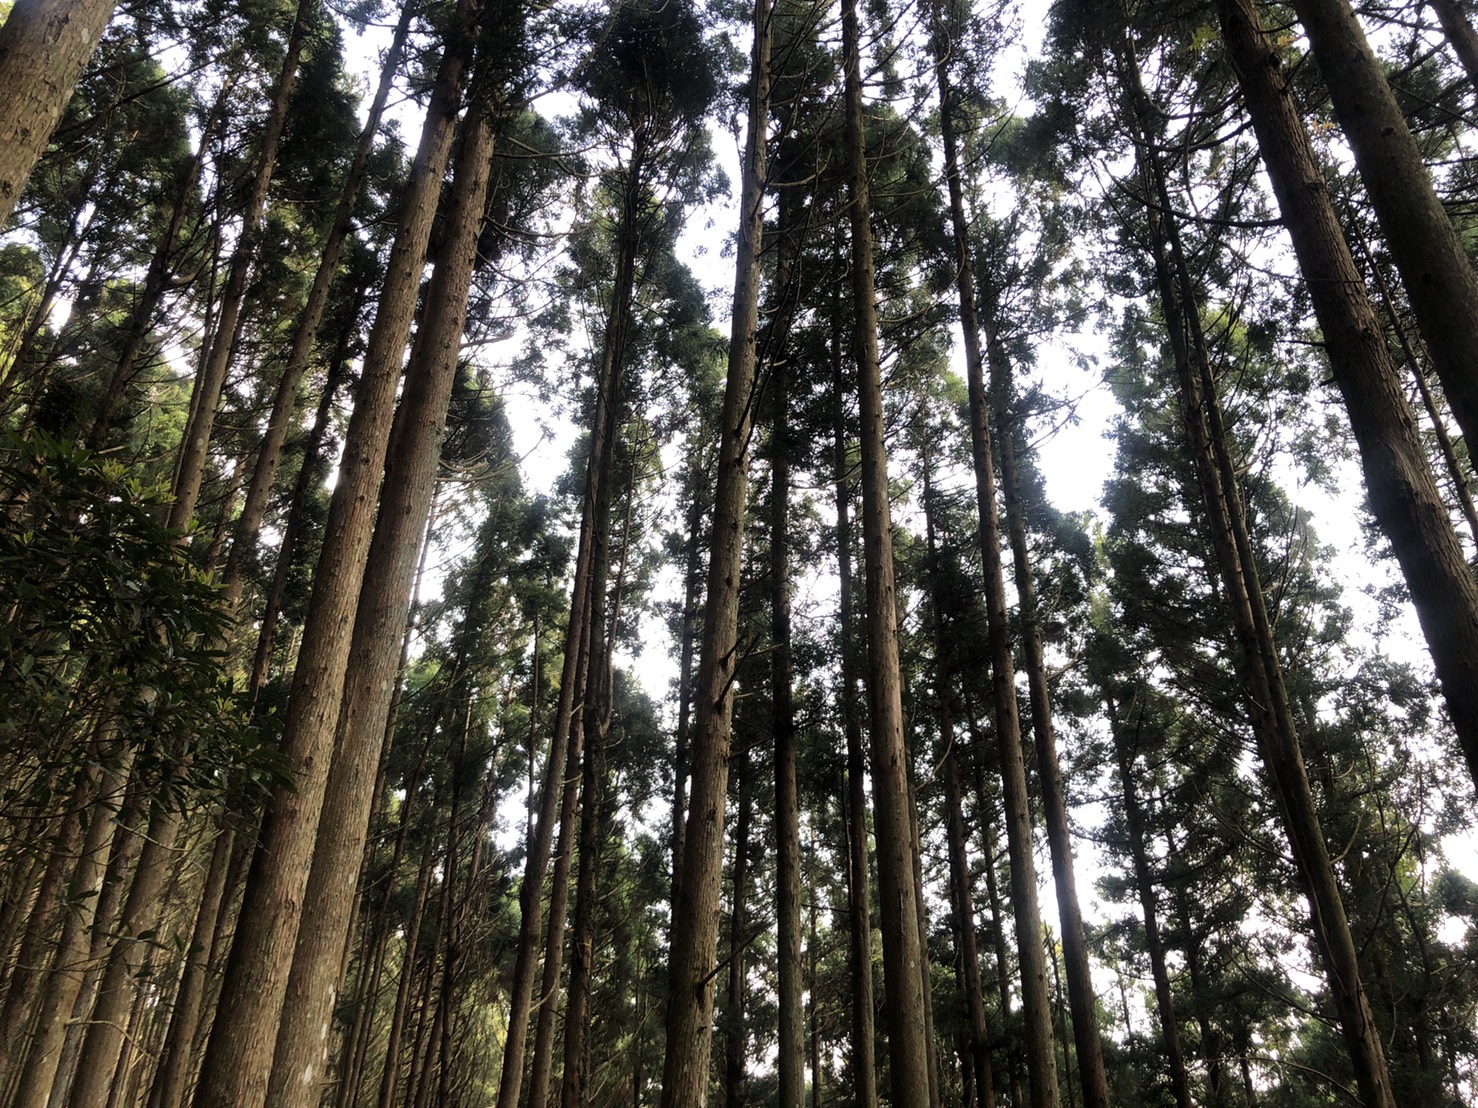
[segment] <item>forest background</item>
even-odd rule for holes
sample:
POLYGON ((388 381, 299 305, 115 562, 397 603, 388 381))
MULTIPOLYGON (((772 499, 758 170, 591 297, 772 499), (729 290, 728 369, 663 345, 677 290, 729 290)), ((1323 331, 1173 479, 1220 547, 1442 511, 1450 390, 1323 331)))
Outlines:
POLYGON ((1008 4, 621 3, 20 0, 0 28, 0 378, 0 601, 0 1097, 7 1105, 722 1104, 1419 1106, 1478 1102, 1478 890, 1471 811, 1478 770, 1478 524, 1466 438, 1478 419, 1471 143, 1478 41, 1461 0, 1351 7, 1343 0, 1008 4))

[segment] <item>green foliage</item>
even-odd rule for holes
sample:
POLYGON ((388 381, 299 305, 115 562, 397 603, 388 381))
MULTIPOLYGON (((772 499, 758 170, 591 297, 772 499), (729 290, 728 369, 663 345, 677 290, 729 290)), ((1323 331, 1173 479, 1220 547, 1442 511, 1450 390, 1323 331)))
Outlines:
POLYGON ((195 566, 189 547, 159 522, 167 496, 130 478, 121 465, 39 434, 30 440, 10 439, 0 471, 6 527, 0 530, 0 595, 6 598, 0 626, 0 685, 6 689, 7 708, 0 722, 0 814, 11 818, 49 810, 52 795, 92 762, 114 763, 129 749, 156 797, 183 799, 182 787, 235 788, 272 772, 274 763, 246 722, 218 646, 229 630, 229 617, 215 582, 195 566))

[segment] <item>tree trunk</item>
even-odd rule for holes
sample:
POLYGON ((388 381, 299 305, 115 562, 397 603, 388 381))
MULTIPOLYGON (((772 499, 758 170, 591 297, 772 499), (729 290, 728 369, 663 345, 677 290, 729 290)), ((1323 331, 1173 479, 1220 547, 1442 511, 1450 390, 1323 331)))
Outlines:
POLYGON ((1145 815, 1139 799, 1133 766, 1134 755, 1123 732, 1125 722, 1110 698, 1105 706, 1115 752, 1121 792, 1125 807, 1125 822, 1145 929, 1145 943, 1150 962, 1166 1060, 1177 1108, 1192 1108, 1193 1103, 1178 1026, 1174 1011, 1170 979, 1167 967, 1164 942, 1160 930, 1145 830, 1145 815))
POLYGON ((443 216, 440 255, 426 295, 427 308, 408 363, 405 386, 393 426, 381 502, 357 610, 330 777, 326 787, 281 1022, 278 1029, 267 1104, 289 1106, 313 1098, 326 1061, 341 964, 375 793, 375 780, 389 732, 387 727, 422 540, 428 523, 488 187, 494 135, 487 104, 473 103, 463 124, 454 179, 443 216))
POLYGON ((1091 970, 1077 889, 1068 807, 1058 754, 1047 673, 1016 456, 1016 433, 1008 402, 1013 393, 1010 362, 999 337, 999 324, 994 320, 987 325, 990 337, 988 344, 1006 518, 1013 557, 1024 665, 1027 670, 1032 727, 1036 741, 1039 790, 1053 868, 1074 1041, 1085 1108, 1109 1108, 1109 1099, 1091 970))
MULTIPOLYGON (((1324 78, 1334 112, 1348 141, 1367 192, 1457 422, 1467 438, 1478 442, 1478 378, 1472 370, 1478 363, 1478 277, 1438 197, 1417 146, 1384 73, 1348 0, 1291 0, 1324 78)), ((1278 59, 1269 48, 1259 64, 1271 76, 1278 59)), ((1463 721, 1478 730, 1478 719, 1463 721)), ((1235 62, 1240 75, 1247 66, 1242 62, 1235 62)))
POLYGON ((194 1061, 191 1049, 199 1021, 206 986, 212 935, 223 907, 229 864, 235 841, 234 831, 222 828, 216 835, 182 975, 171 1011, 170 1020, 148 1100, 148 1108, 177 1108, 183 1104, 194 1061))
POLYGON ((293 421, 299 385, 306 371, 349 232, 373 146, 413 18, 420 5, 413 0, 402 5, 400 16, 381 66, 381 77, 345 179, 309 293, 297 319, 292 342, 274 397, 243 507, 234 525, 231 550, 223 576, 230 606, 234 609, 240 604, 245 567, 254 556, 269 496, 275 484, 285 442, 293 421))
POLYGON ((200 1108, 255 1106, 264 1102, 275 1041, 333 746, 350 646, 348 632, 363 579, 405 342, 419 291, 419 278, 451 141, 470 35, 478 8, 476 0, 461 0, 456 40, 450 45, 437 77, 389 263, 330 508, 282 738, 282 760, 296 778, 292 787, 277 787, 272 793, 257 855, 253 860, 235 942, 227 964, 219 1016, 207 1049, 194 1103, 200 1108))
POLYGON ((1445 37, 1472 84, 1478 87, 1478 36, 1468 19, 1461 0, 1425 0, 1436 14, 1445 37))
POLYGON ((723 1068, 724 1108, 743 1108, 745 1096, 745 1069, 748 1056, 745 1013, 747 986, 746 960, 748 919, 749 863, 753 795, 749 752, 747 745, 736 754, 739 797, 739 808, 736 822, 728 954, 727 1003, 722 1017, 723 1037, 723 1068))
POLYGON ((855 0, 842 0, 846 155, 848 160, 849 219, 852 239, 852 282, 860 416, 868 674, 875 835, 893 1101, 898 1105, 920 1106, 931 1103, 930 1054, 922 976, 925 961, 918 930, 919 894, 914 875, 916 843, 912 829, 907 750, 904 742, 891 521, 875 288, 870 192, 864 135, 858 17, 855 0))
POLYGON ((832 309, 832 348, 834 379, 835 454, 834 459, 839 589, 839 627, 841 684, 839 697, 846 740, 846 789, 841 799, 846 833, 848 932, 853 979, 851 991, 851 1064, 854 1100, 859 1108, 877 1108, 878 1101, 874 1051, 875 1036, 873 986, 871 913, 869 882, 865 760, 858 706, 855 643, 852 550, 851 496, 849 491, 842 361, 840 345, 840 291, 834 286, 832 309))
MULTIPOLYGON (((544 978, 545 991, 539 1004, 550 1005, 557 991, 574 823, 572 792, 581 762, 590 642, 603 631, 597 605, 602 605, 608 561, 611 466, 621 404, 621 385, 635 289, 635 272, 640 243, 638 211, 646 167, 646 144, 638 138, 628 163, 615 278, 597 377, 581 525, 556 718, 520 895, 520 928, 496 1108, 515 1108, 519 1104, 542 921, 542 893, 554 832, 557 805, 562 844, 552 887, 545 960, 554 959, 544 978)), ((534 1071, 535 1096, 543 1097, 552 1060, 552 1026, 544 1027, 545 1012, 541 1007, 534 1071)))
POLYGON ((318 0, 299 0, 288 39, 285 56, 272 94, 238 240, 229 263, 226 284, 220 296, 215 335, 202 364, 192 398, 192 409, 180 445, 168 525, 177 532, 188 530, 205 475, 207 455, 247 292, 247 281, 255 263, 269 189, 301 54, 308 35, 309 25, 318 8, 318 0))
POLYGON ((964 1052, 966 1086, 971 1091, 965 1102, 968 1108, 995 1108, 994 1088, 980 971, 971 877, 964 825, 962 797, 951 704, 953 696, 946 664, 947 630, 943 621, 947 603, 943 590, 935 537, 933 490, 926 457, 924 476, 924 506, 928 555, 931 563, 932 627, 942 769, 953 919, 959 966, 959 986, 968 1021, 968 1042, 964 1052))
POLYGON ((1291 850, 1311 905, 1311 928, 1361 1092, 1370 1108, 1395 1108, 1383 1046, 1360 978, 1357 952, 1315 807, 1248 532, 1233 460, 1230 454, 1192 282, 1183 257, 1162 170, 1150 142, 1148 102, 1138 78, 1137 62, 1125 52, 1126 90, 1141 133, 1137 137, 1142 178, 1155 204, 1147 209, 1156 276, 1179 381, 1182 412, 1217 563, 1243 659, 1242 671, 1257 747, 1277 799, 1291 850))
POLYGON ((789 536, 790 450, 788 369, 782 356, 770 362, 769 399, 773 413, 770 440, 771 465, 769 558, 771 625, 771 724, 774 746, 778 1003, 778 1103, 781 1108, 802 1108, 805 1079, 805 1032, 802 1006, 800 841, 796 769, 797 750, 792 687, 789 536))
POLYGON ((1032 1108, 1056 1108, 1058 1100, 1051 1017, 1032 842, 1032 832, 1003 572, 992 443, 969 237, 948 86, 947 68, 940 66, 942 118, 945 136, 946 170, 956 251, 957 287, 966 357, 973 456, 992 673, 992 688, 1000 766, 1025 1021, 1025 1037, 1032 1108))
POLYGON ((713 991, 732 704, 731 688, 737 663, 739 593, 750 440, 753 422, 766 147, 770 78, 771 6, 768 0, 755 0, 753 11, 754 40, 746 144, 742 171, 734 301, 713 513, 708 579, 692 741, 692 779, 679 896, 674 910, 661 1108, 701 1108, 706 1103, 712 1032, 713 991))
POLYGON ((7 221, 67 105, 75 85, 99 43, 115 6, 115 0, 18 0, 0 28, 0 88, 7 90, 0 102, 0 227, 7 221))

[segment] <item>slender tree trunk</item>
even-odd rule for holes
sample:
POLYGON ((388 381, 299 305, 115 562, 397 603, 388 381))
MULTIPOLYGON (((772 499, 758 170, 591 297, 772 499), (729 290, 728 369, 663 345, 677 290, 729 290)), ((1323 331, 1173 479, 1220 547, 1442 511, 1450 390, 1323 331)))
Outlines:
POLYGON ((223 827, 216 835, 184 967, 148 1100, 148 1108, 178 1108, 184 1101, 187 1086, 193 1070, 192 1045, 198 1025, 206 985, 212 934, 224 903, 229 865, 235 841, 235 832, 223 827))
MULTIPOLYGON (((391 1108, 395 1101, 400 1072, 400 1059, 406 1025, 409 1018, 417 971, 417 953, 436 861, 435 852, 428 843, 423 852, 414 893, 414 905, 410 921, 405 930, 404 951, 391 1020, 386 1036, 385 1057, 378 1094, 378 1108, 391 1108)), ((412 1041, 412 1059, 419 1057, 419 1031, 412 1041)))
POLYGON ((1461 0, 1425 0, 1437 16, 1445 37, 1472 84, 1478 87, 1478 36, 1468 19, 1461 0))
POLYGON ((973 456, 992 673, 992 689, 1000 767, 1025 1021, 1025 1039, 1032 1108, 1056 1108, 1058 1100, 1051 1017, 1032 842, 1032 832, 1003 573, 992 442, 973 272, 948 85, 948 67, 940 66, 941 108, 945 139, 946 168, 956 252, 957 288, 966 357, 973 456))
POLYGON ((720 440, 703 631, 692 742, 692 782, 678 901, 674 908, 661 1108, 701 1108, 706 1102, 712 1034, 713 982, 717 952, 717 912, 720 893, 732 704, 731 688, 738 659, 738 607, 755 385, 768 107, 772 9, 768 0, 755 0, 752 17, 754 32, 746 144, 743 162, 732 326, 720 440))
POLYGON ((620 603, 631 545, 632 481, 629 477, 624 491, 625 511, 619 567, 606 616, 614 483, 607 479, 597 519, 600 544, 593 582, 584 715, 581 724, 585 738, 580 770, 581 794, 579 864, 565 1023, 561 1103, 566 1108, 584 1108, 587 1098, 590 997, 594 976, 596 912, 599 897, 598 880, 604 816, 602 809, 605 778, 602 755, 613 717, 613 651, 620 620, 620 603))
POLYGON ((927 551, 931 562, 932 627, 939 724, 939 744, 942 751, 943 785, 950 874, 950 888, 959 965, 959 985, 968 1020, 968 1040, 964 1053, 966 1086, 970 1091, 965 1102, 968 1108, 995 1108, 994 1085, 979 963, 971 875, 965 835, 962 796, 951 704, 953 697, 946 660, 947 630, 943 619, 948 602, 944 594, 935 535, 933 491, 926 458, 924 476, 924 503, 927 551))
POLYGON ((1145 830, 1146 818, 1139 798, 1133 766, 1134 754, 1124 733, 1125 723, 1111 697, 1107 702, 1107 715, 1115 751, 1120 787, 1125 807, 1125 822, 1144 922, 1146 947, 1150 960, 1165 1055, 1177 1108, 1192 1108, 1193 1102, 1177 1020, 1175 1016, 1164 941, 1160 930, 1145 830))
MULTIPOLYGON (((1478 595, 1442 502, 1437 493, 1394 370, 1345 243, 1309 143, 1254 8, 1224 0, 1219 6, 1222 25, 1267 167, 1323 329, 1335 378, 1344 396, 1362 456, 1370 502, 1397 555, 1413 597, 1471 771, 1478 779, 1478 742, 1471 721, 1478 719, 1474 678, 1478 670, 1478 595)), ((1388 1103, 1389 1089, 1366 1089, 1379 1084, 1379 1074, 1361 1073, 1361 1092, 1373 1103, 1388 1103)), ((1344 1028, 1347 1038, 1358 1035, 1367 1012, 1351 1014, 1357 1026, 1344 1028)), ((1378 1046, 1373 1027, 1366 1022, 1362 1030, 1378 1046)))
POLYGON ((749 751, 746 746, 735 755, 739 795, 739 806, 734 839, 733 886, 731 904, 726 1005, 723 1015, 723 1068, 724 1108, 742 1108, 745 1098, 745 1071, 747 1059, 746 999, 747 993, 746 955, 748 943, 749 862, 753 797, 749 751))
POLYGON ((45 149, 89 58, 95 51, 113 12, 115 0, 18 0, 0 30, 0 87, 7 90, 0 102, 0 226, 7 222, 37 160, 45 149))
MULTIPOLYGON (((596 410, 591 424, 590 455, 585 463, 585 491, 565 645, 565 659, 550 746, 519 897, 519 936, 508 1003, 508 1026, 503 1049, 503 1072, 498 1079, 498 1108, 517 1108, 523 1085, 523 1070, 538 967, 538 946, 544 920, 544 876, 548 868, 556 818, 562 827, 573 827, 573 816, 566 818, 566 790, 573 789, 572 773, 579 764, 578 746, 584 741, 585 668, 588 664, 587 636, 600 634, 600 620, 595 618, 597 568, 607 561, 606 545, 609 540, 610 465, 621 403, 621 381, 636 286, 636 267, 640 236, 636 218, 646 169, 646 146, 638 139, 627 166, 616 269, 596 383, 596 410), (602 528, 602 504, 607 522, 602 528)), ((557 868, 553 900, 568 896, 570 838, 562 833, 563 881, 557 868)), ((568 909, 560 905, 560 933, 548 928, 548 950, 563 953, 563 915, 568 909)), ((553 993, 546 993, 540 1004, 547 1006, 553 993)), ((545 1051, 537 1061, 554 1057, 545 1051)), ((556 964, 552 982, 559 981, 556 964)))
MULTIPOLYGON (((69 881, 61 927, 50 972, 40 996, 30 1041, 30 1049, 10 1103, 13 1108, 45 1108, 57 1069, 66 1028, 83 983, 89 955, 89 937, 100 886, 106 869, 109 842, 113 833, 112 813, 101 799, 92 805, 78 856, 69 881)), ((118 775, 126 778, 129 767, 125 765, 118 775)))
POLYGON ((840 343, 840 291, 834 286, 832 309, 832 340, 835 438, 834 459, 839 589, 839 620, 841 685, 840 698, 847 752, 847 781, 842 803, 846 828, 847 864, 848 930, 853 978, 851 992, 851 1063, 854 1098, 859 1108, 877 1108, 878 1101, 874 1051, 875 1040, 867 827, 866 822, 865 759, 858 704, 853 606, 855 593, 852 568, 852 531, 845 418, 843 366, 840 343))
POLYGON ((695 648, 697 637, 702 569, 701 547, 704 503, 700 490, 703 481, 695 476, 692 482, 686 528, 684 583, 684 603, 680 635, 679 662, 678 715, 675 739, 674 776, 671 829, 671 888, 669 904, 674 905, 678 902, 684 842, 688 766, 692 719, 695 648))
POLYGON ((249 276, 255 264, 271 180, 300 59, 310 26, 318 10, 318 0, 300 0, 289 35, 284 59, 272 95, 239 236, 228 267, 226 283, 220 297, 215 334, 196 383, 192 411, 181 442, 174 485, 174 500, 167 521, 172 530, 184 532, 191 522, 204 478, 208 450, 247 293, 249 276))
POLYGON ((1182 411, 1218 566, 1243 658, 1242 668, 1259 754, 1275 792, 1294 859, 1310 901, 1312 931, 1361 1092, 1370 1108, 1395 1108, 1383 1046, 1360 978, 1358 955, 1313 799, 1254 558, 1199 315, 1199 308, 1171 215, 1163 174, 1145 128, 1147 102, 1134 60, 1126 57, 1126 88, 1141 129, 1139 154, 1142 178, 1157 206, 1147 209, 1157 281, 1178 376, 1182 411))
POLYGON ((221 1008, 206 1053, 194 1103, 200 1108, 249 1108, 264 1102, 275 1041, 333 746, 350 646, 348 631, 363 578, 404 347, 416 301, 422 264, 450 145, 466 62, 465 53, 478 10, 476 0, 461 0, 458 25, 435 84, 370 339, 329 514, 282 739, 283 760, 295 777, 294 786, 274 789, 247 884, 246 895, 223 986, 221 1008))
POLYGON ((297 405, 297 389, 306 371, 339 265, 385 106, 394 82, 412 19, 421 5, 414 0, 404 3, 382 65, 380 80, 343 184, 310 291, 297 319, 288 356, 277 387, 242 510, 235 522, 230 556, 223 575, 231 608, 239 606, 244 580, 244 568, 254 555, 269 495, 275 485, 283 451, 297 405))
POLYGON ((925 961, 918 930, 919 894, 914 875, 916 843, 912 829, 907 751, 904 743, 890 508, 874 274, 870 191, 864 136, 858 17, 855 0, 842 0, 846 154, 848 161, 849 218, 852 238, 852 278, 861 434, 863 520, 872 777, 885 988, 893 1100, 898 1106, 931 1104, 930 1052, 922 977, 925 961))
POLYGON ((771 362, 769 388, 773 415, 770 442, 771 463, 769 568, 771 595, 771 724, 774 746, 778 1000, 778 1092, 780 1108, 802 1108, 804 1096, 805 1045, 802 1000, 799 809, 796 774, 797 752, 792 687, 789 534, 790 450, 788 369, 782 358, 771 362))
POLYGON ((1027 672, 1032 726, 1036 741, 1039 790, 1053 868, 1074 1041, 1085 1108, 1109 1108, 1109 1099, 1091 970, 1077 889, 1068 807, 1057 748, 1044 650, 1020 489, 1014 423, 1008 406, 1013 392, 1010 361, 999 338, 998 323, 988 324, 990 363, 1005 510, 1014 565, 1024 664, 1027 672))

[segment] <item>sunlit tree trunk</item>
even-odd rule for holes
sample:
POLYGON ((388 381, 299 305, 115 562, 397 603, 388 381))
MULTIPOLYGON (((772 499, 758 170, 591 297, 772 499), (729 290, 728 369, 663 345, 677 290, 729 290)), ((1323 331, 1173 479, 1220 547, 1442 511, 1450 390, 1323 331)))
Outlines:
POLYGON ((0 29, 0 88, 7 90, 0 100, 0 226, 7 222, 37 160, 44 151, 89 58, 97 48, 115 6, 115 0, 17 0, 0 29))
POLYGON ((438 74, 391 253, 330 508, 282 738, 283 761, 295 778, 292 786, 273 789, 224 980, 221 1005, 208 1046, 194 1103, 201 1108, 256 1106, 265 1100, 275 1042, 332 752, 350 646, 350 630, 364 574, 405 344, 417 298, 421 268, 449 152, 466 61, 467 38, 479 10, 476 0, 462 0, 453 39, 438 74))

